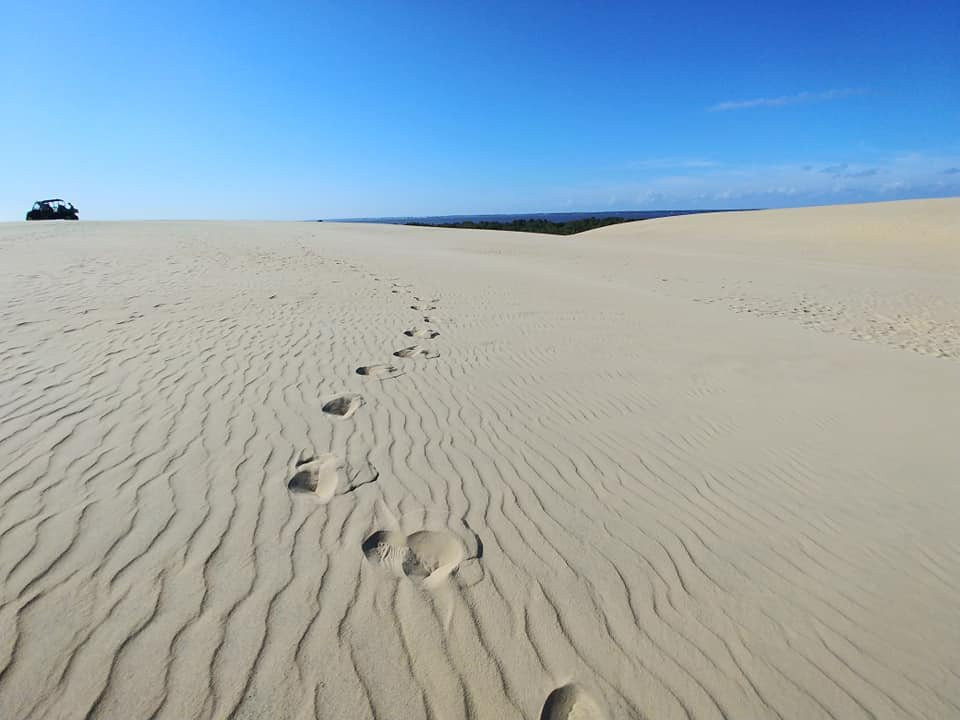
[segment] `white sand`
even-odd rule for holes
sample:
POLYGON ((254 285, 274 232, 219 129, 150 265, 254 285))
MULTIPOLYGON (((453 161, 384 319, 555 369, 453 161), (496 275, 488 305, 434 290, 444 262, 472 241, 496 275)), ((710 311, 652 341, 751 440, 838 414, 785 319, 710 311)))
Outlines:
POLYGON ((954 718, 960 710, 960 199, 675 218, 622 225, 572 237, 362 225, 287 223, 13 223, 0 230, 0 718, 382 718, 386 720, 466 718, 954 718))

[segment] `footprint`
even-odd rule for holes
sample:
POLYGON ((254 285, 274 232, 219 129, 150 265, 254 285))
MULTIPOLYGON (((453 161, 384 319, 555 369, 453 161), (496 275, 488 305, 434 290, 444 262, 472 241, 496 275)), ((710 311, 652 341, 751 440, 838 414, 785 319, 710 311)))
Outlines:
POLYGON ((345 419, 351 417, 364 403, 363 397, 357 394, 346 393, 337 396, 324 403, 321 410, 325 413, 337 416, 345 419))
POLYGON ((439 352, 419 345, 416 345, 401 349, 393 353, 395 357, 406 358, 413 358, 434 359, 439 357, 439 352))
POLYGON ((429 339, 435 339, 440 333, 438 331, 427 328, 415 328, 404 331, 404 336, 429 339))
POLYGON ((357 367, 356 373, 363 376, 371 377, 383 380, 393 378, 403 374, 400 368, 393 365, 385 364, 376 364, 374 365, 357 367))
POLYGON ((546 699, 539 720, 602 720, 606 717, 596 702, 589 694, 576 684, 568 684, 554 690, 546 699))
POLYGON ((406 536, 396 531, 376 531, 362 543, 362 549, 368 561, 389 570, 398 577, 406 576, 425 586, 432 586, 441 582, 453 572, 465 558, 466 554, 463 544, 455 535, 445 530, 436 531, 422 530, 406 536))
POLYGON ((436 306, 427 304, 419 304, 415 305, 411 305, 411 309, 423 312, 431 311, 437 309, 436 306))
POLYGON ((335 455, 327 453, 316 456, 303 451, 297 464, 295 473, 288 483, 288 487, 292 492, 312 493, 325 503, 330 501, 334 496, 338 482, 338 460, 335 455))

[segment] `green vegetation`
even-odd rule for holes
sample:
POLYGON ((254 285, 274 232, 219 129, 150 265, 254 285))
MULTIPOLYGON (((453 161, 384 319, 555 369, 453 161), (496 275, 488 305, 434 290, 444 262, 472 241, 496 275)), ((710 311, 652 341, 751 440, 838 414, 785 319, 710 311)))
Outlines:
POLYGON ((574 234, 601 227, 631 221, 625 218, 617 217, 591 217, 582 219, 564 222, 554 222, 543 219, 519 219, 508 222, 486 221, 477 222, 469 221, 445 224, 433 224, 410 222, 405 224, 413 226, 495 230, 513 231, 567 235, 574 234))

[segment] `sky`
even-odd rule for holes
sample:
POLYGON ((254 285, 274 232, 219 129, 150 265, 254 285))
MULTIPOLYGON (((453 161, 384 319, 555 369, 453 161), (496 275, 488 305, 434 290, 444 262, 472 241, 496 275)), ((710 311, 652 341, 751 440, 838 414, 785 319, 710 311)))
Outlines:
POLYGON ((775 3, 737 2, 399 2, 45 2, 41 5, 0 0, 0 220, 20 220, 35 199, 62 197, 79 207, 82 219, 248 218, 295 219, 550 211, 775 207, 960 195, 960 4, 957 0, 775 3))

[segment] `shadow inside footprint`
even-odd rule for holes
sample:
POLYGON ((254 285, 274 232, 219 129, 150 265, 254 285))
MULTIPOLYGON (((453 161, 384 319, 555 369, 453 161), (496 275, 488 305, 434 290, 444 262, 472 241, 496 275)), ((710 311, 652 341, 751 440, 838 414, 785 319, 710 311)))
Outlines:
POLYGON ((346 393, 335 397, 324 403, 321 410, 325 413, 337 416, 345 419, 351 417, 364 403, 362 396, 355 394, 346 393))
POLYGON ((356 373, 362 376, 375 378, 383 380, 392 378, 403 374, 399 367, 387 364, 375 364, 377 365, 363 366, 356 368, 356 373))
POLYGON ((441 582, 452 573, 465 558, 466 553, 462 542, 453 534, 445 530, 437 531, 422 530, 406 536, 396 531, 376 531, 362 543, 362 549, 368 561, 389 570, 398 577, 407 577, 426 586, 431 586, 441 582))
POLYGON ((434 359, 439 357, 439 352, 419 345, 415 345, 393 352, 394 356, 402 358, 413 358, 434 359))
POLYGON ((427 328, 415 328, 404 331, 404 336, 427 339, 435 339, 440 333, 438 331, 427 328))
POLYGON ((426 304, 417 304, 411 306, 410 305, 411 309, 424 312, 429 311, 435 310, 437 306, 426 304))
POLYGON ((556 689, 546 698, 539 720, 602 720, 606 717, 596 702, 588 693, 576 684, 568 684, 556 689))
POLYGON ((288 487, 292 492, 311 493, 325 503, 330 501, 335 494, 338 482, 338 470, 339 462, 335 455, 326 453, 316 457, 303 452, 301 459, 297 462, 294 474, 288 482, 288 487))

